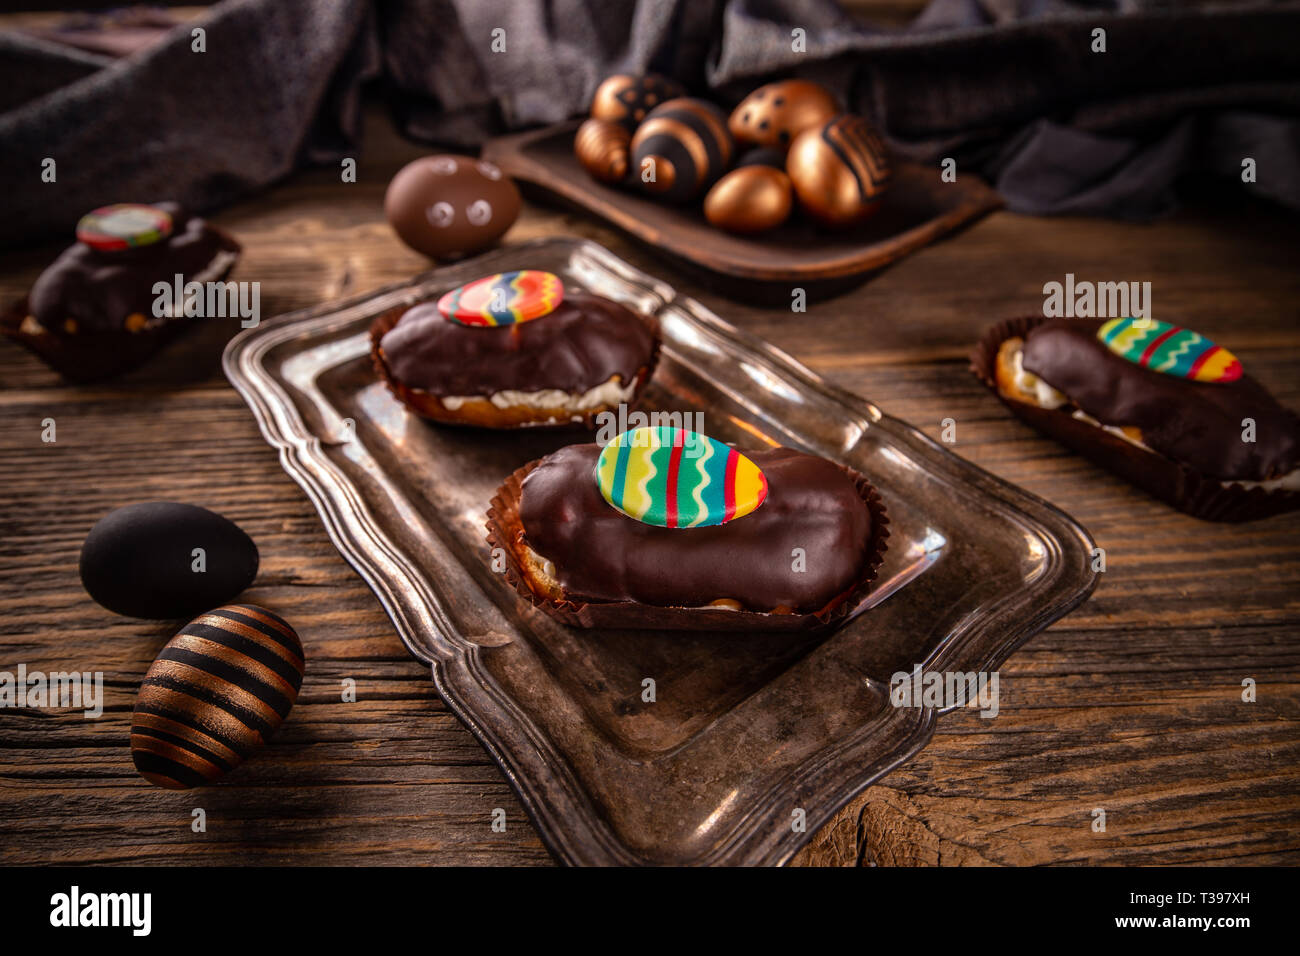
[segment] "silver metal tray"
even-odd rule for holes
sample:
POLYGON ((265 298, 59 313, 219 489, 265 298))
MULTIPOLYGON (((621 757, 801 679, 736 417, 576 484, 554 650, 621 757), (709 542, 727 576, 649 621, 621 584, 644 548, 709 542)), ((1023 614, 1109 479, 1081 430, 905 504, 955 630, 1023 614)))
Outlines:
POLYGON ((849 799, 927 744, 939 711, 890 704, 889 677, 918 663, 928 671, 992 672, 1025 640, 1082 602, 1095 586, 1089 534, 1059 509, 965 462, 869 402, 833 387, 780 351, 738 329, 592 242, 555 237, 509 247, 346 302, 278 317, 239 335, 226 349, 224 367, 288 472, 311 497, 333 542, 378 596, 412 655, 430 664, 437 691, 503 769, 551 851, 564 863, 744 864, 784 862, 849 799), (890 510, 891 538, 877 587, 860 613, 832 635, 726 635, 679 632, 569 630, 527 606, 494 571, 483 531, 483 514, 500 481, 517 467, 571 442, 594 440, 582 428, 495 432, 433 426, 406 411, 376 378, 369 360, 367 330, 373 317, 399 303, 423 301, 482 274, 521 268, 549 269, 566 282, 658 316, 663 340, 662 359, 642 400, 643 409, 702 412, 707 433, 741 447, 787 444, 848 464, 871 478, 890 510), (655 701, 642 701, 644 679, 655 680, 655 701))

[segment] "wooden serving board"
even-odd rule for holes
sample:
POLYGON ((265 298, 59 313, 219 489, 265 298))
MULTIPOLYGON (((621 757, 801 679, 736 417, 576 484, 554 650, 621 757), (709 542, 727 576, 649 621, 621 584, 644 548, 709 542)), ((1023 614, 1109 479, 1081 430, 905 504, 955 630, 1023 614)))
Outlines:
POLYGON ((961 173, 953 183, 942 182, 938 169, 909 162, 896 162, 894 180, 876 216, 845 232, 826 229, 796 214, 785 225, 758 237, 737 237, 711 226, 703 215, 702 200, 681 206, 667 204, 625 188, 607 185, 594 180, 573 156, 572 143, 579 120, 546 128, 497 138, 487 142, 482 156, 498 165, 530 195, 575 206, 613 226, 689 272, 702 276, 721 292, 740 299, 788 303, 793 287, 804 288, 810 299, 825 298, 857 285, 876 271, 1003 205, 1001 196, 976 176, 961 173))

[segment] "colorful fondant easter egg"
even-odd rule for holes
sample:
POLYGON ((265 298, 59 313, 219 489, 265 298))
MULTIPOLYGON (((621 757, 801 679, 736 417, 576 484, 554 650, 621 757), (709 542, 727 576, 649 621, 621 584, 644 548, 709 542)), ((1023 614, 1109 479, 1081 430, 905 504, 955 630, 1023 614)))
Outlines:
POLYGON ((304 674, 303 648, 295 631, 278 615, 249 603, 221 607, 193 619, 167 643, 148 670, 139 692, 133 718, 130 744, 135 767, 151 784, 168 789, 187 789, 214 781, 265 743, 288 715, 298 695, 304 674))
POLYGON ((173 229, 172 217, 166 210, 156 206, 140 204, 116 204, 98 208, 82 217, 76 226, 76 237, 82 243, 100 251, 118 251, 153 244, 170 236, 173 229))
POLYGON ((764 501, 768 491, 765 475, 751 460, 725 444, 702 434, 666 426, 636 428, 621 434, 603 448, 597 460, 596 479, 601 494, 610 505, 630 517, 647 524, 670 528, 708 527, 722 524, 754 512, 764 501))
POLYGON ((1223 383, 1236 381, 1242 377, 1242 366, 1234 355, 1198 333, 1159 320, 1128 317, 1109 320, 1098 331, 1097 336, 1112 352, 1133 363, 1154 371, 1198 382, 1223 383))
POLYGON ((549 272, 534 270, 523 270, 497 274, 479 279, 446 293, 438 302, 439 311, 448 320, 465 326, 490 327, 517 324, 544 316, 555 310, 563 300, 563 284, 557 276, 549 272))

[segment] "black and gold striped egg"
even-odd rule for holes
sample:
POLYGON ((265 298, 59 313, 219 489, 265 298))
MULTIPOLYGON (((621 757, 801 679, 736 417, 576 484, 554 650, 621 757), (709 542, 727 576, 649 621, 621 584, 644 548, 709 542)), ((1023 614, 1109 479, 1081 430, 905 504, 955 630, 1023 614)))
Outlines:
POLYGON ((726 117, 718 107, 704 100, 682 97, 662 104, 650 112, 638 128, 631 142, 634 182, 651 193, 672 202, 684 202, 700 194, 730 167, 734 144, 726 127, 726 117))
POLYGON ((597 88, 590 109, 590 117, 620 124, 631 133, 652 109, 664 102, 682 96, 684 91, 676 82, 660 75, 651 73, 641 76, 619 74, 608 77, 597 88))
POLYGON ((212 782, 239 764, 268 739, 287 717, 298 695, 304 672, 303 646, 294 630, 278 615, 252 604, 226 605, 195 618, 166 644, 147 672, 137 698, 131 733, 131 751, 136 768, 152 785, 180 791, 212 782))

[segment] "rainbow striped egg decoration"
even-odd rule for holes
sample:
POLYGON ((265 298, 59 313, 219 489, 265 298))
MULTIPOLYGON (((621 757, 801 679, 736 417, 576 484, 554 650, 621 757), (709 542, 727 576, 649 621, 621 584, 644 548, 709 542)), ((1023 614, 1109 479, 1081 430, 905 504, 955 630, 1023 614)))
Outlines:
POLYGON ((752 513, 765 501, 769 489, 764 474, 751 460, 725 444, 702 434, 667 426, 634 428, 617 436, 602 449, 596 465, 596 480, 602 496, 613 508, 645 524, 668 528, 685 528, 717 526, 752 513))
POLYGON ((1133 363, 1154 371, 1194 381, 1210 383, 1228 383, 1240 379, 1243 373, 1241 364, 1234 355, 1198 333, 1159 320, 1128 317, 1108 320, 1098 331, 1097 336, 1112 352, 1133 363))
POLYGON ((462 325, 476 327, 493 327, 518 324, 542 317, 554 311, 564 299, 563 283, 554 273, 537 270, 520 270, 483 277, 444 294, 438 302, 438 309, 446 320, 462 325))

